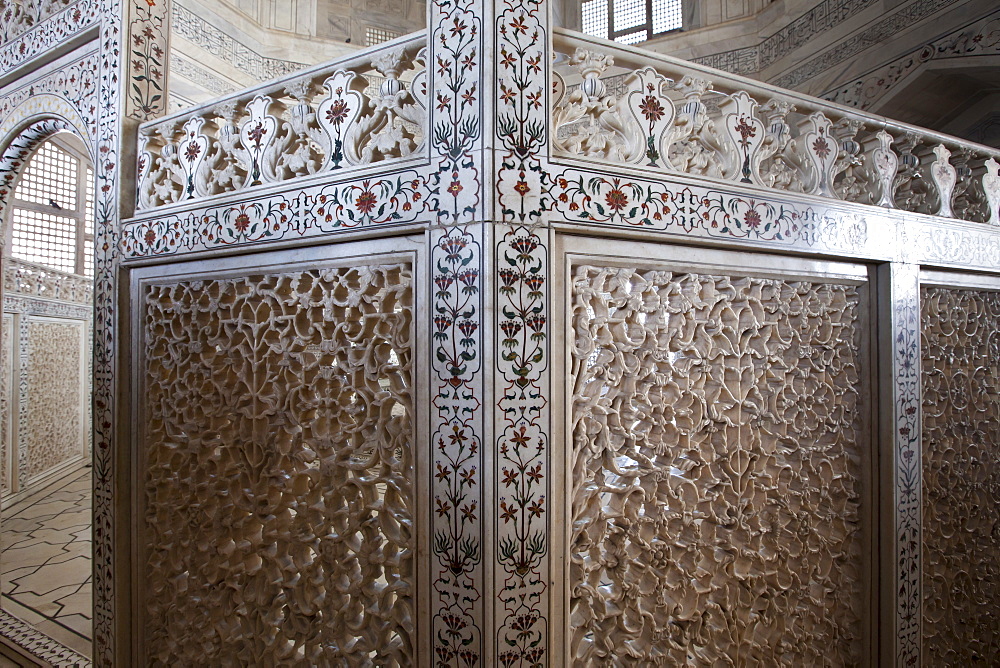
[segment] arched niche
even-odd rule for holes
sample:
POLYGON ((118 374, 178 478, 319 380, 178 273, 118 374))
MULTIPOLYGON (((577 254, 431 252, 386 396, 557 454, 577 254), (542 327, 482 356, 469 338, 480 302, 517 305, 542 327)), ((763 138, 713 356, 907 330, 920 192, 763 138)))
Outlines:
MULTIPOLYGON (((25 414, 22 402, 26 395, 25 374, 40 372, 42 355, 35 355, 35 367, 21 355, 23 348, 15 348, 23 336, 47 329, 64 334, 71 330, 80 335, 73 340, 79 353, 77 369, 78 387, 89 386, 92 373, 92 330, 93 296, 92 282, 66 272, 55 271, 11 258, 11 222, 14 206, 14 193, 33 156, 47 143, 57 143, 77 160, 89 163, 91 176, 96 179, 94 144, 88 124, 64 99, 49 95, 38 95, 28 99, 0 123, 0 274, 0 302, 5 306, 0 331, 1 337, 18 355, 16 363, 1 366, 0 373, 8 388, 16 388, 16 396, 8 395, 7 407, 20 427, 25 414), (19 313, 7 312, 8 305, 19 313)), ((0 602, 0 637, 55 665, 78 665, 90 652, 86 646, 56 632, 38 616, 15 606, 5 596, 0 602)), ((86 469, 86 479, 79 481, 80 494, 88 494, 87 509, 79 509, 78 515, 91 523, 89 495, 92 485, 89 468, 92 463, 89 391, 79 390, 77 404, 85 448, 71 464, 86 469)), ((0 521, 0 533, 4 532, 8 511, 32 502, 32 489, 22 489, 22 496, 6 494, 0 521)), ((87 555, 87 563, 74 565, 87 570, 87 579, 92 581, 92 543, 88 540, 86 545, 76 544, 77 552, 87 555)), ((9 440, 7 447, 9 466, 20 465, 20 444, 9 440)), ((36 475, 40 486, 37 493, 54 479, 36 475)), ((48 364, 58 364, 58 354, 49 354, 48 364)), ((93 610, 92 594, 81 606, 93 610)), ((0 553, 0 572, 4 572, 4 557, 0 553)), ((54 480, 58 480, 66 471, 56 471, 54 480)))

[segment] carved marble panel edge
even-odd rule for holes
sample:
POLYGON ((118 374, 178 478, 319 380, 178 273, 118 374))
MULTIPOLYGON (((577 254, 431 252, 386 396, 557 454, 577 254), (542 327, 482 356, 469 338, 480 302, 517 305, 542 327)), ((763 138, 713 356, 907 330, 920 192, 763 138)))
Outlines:
POLYGON ((868 253, 884 256, 890 249, 873 247, 873 241, 883 236, 879 230, 869 229, 869 219, 861 213, 767 197, 755 197, 732 190, 725 190, 588 171, 570 168, 560 172, 552 179, 553 210, 568 222, 661 232, 689 237, 760 243, 779 247, 833 250, 858 255, 868 253))
POLYGON ((484 171, 482 153, 485 85, 483 20, 489 6, 480 0, 436 0, 428 5, 428 77, 429 143, 432 165, 427 182, 427 206, 439 225, 431 232, 431 400, 430 423, 432 455, 431 653, 435 666, 465 668, 486 665, 485 642, 490 637, 485 625, 486 587, 484 557, 485 470, 484 351, 485 304, 482 287, 487 251, 484 225, 484 171))
MULTIPOLYGON (((115 441, 116 401, 118 382, 115 354, 117 342, 117 272, 121 254, 119 250, 121 181, 119 175, 122 158, 122 123, 126 110, 124 87, 128 67, 122 60, 130 50, 123 41, 129 38, 125 28, 134 8, 169 0, 130 0, 125 4, 112 0, 100 0, 101 22, 99 76, 94 94, 98 115, 94 172, 97 179, 94 208, 94 268, 93 451, 94 515, 93 533, 94 567, 93 588, 94 604, 92 657, 97 665, 113 665, 115 661, 116 598, 114 549, 115 545, 115 441)), ((140 24, 131 25, 131 30, 154 30, 154 26, 140 24)))
MULTIPOLYGON (((549 569, 550 438, 549 339, 548 297, 549 253, 543 225, 550 203, 549 167, 544 158, 549 136, 550 42, 547 7, 537 0, 498 4, 494 46, 497 161, 496 211, 502 223, 495 225, 494 267, 491 272, 494 289, 494 455, 494 566, 495 648, 496 664, 508 668, 529 668, 550 664, 549 569)), ((655 157, 659 128, 650 123, 649 149, 655 157)))
POLYGON ((899 225, 899 246, 907 262, 935 266, 950 266, 995 271, 1000 267, 1000 229, 992 226, 980 226, 958 225, 946 223, 924 222, 923 224, 899 225))
POLYGON ((893 509, 895 516, 896 611, 895 645, 897 666, 920 665, 920 559, 921 539, 920 534, 921 474, 919 284, 919 265, 892 264, 891 278, 893 343, 892 348, 893 397, 894 405, 892 443, 894 455, 893 509))
POLYGON ((549 580, 550 531, 549 518, 552 445, 550 441, 550 402, 549 251, 541 227, 500 225, 495 253, 496 304, 495 308, 496 410, 495 523, 496 595, 502 606, 497 612, 497 662, 504 667, 530 668, 550 663, 549 580))
POLYGON ((408 170, 310 187, 198 208, 193 211, 147 215, 124 222, 120 242, 123 259, 128 260, 168 255, 178 255, 203 250, 293 239, 318 237, 359 229, 412 223, 426 217, 429 192, 425 170, 408 170))
POLYGON ((90 660, 68 648, 9 613, 0 609, 0 634, 12 641, 35 656, 46 661, 55 668, 89 668, 92 664, 90 660))

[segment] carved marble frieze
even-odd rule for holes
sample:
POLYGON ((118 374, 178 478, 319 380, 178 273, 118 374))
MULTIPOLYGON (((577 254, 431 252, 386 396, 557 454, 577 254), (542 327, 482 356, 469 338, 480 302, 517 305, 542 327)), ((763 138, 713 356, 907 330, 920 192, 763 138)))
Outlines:
POLYGON ((996 510, 1000 499, 1000 376, 997 366, 1000 355, 1000 291, 925 286, 921 289, 922 421, 922 659, 925 665, 992 665, 1000 662, 1000 633, 995 622, 1000 615, 1000 559, 997 548, 996 510))
POLYGON ((142 426, 138 438, 140 513, 137 526, 142 582, 140 601, 145 661, 158 665, 247 663, 408 666, 416 665, 415 514, 415 451, 413 409, 413 298, 412 265, 370 257, 361 265, 145 283, 140 292, 142 426))
POLYGON ((237 40, 201 15, 177 2, 172 2, 171 7, 171 29, 174 34, 189 41, 228 63, 255 81, 265 81, 305 69, 307 64, 263 56, 237 40))
POLYGON ((175 213, 156 211, 155 215, 138 217, 123 224, 119 242, 124 259, 180 254, 203 250, 331 235, 366 227, 385 227, 415 222, 427 212, 426 170, 384 171, 368 177, 303 187, 276 194, 253 197, 227 197, 229 201, 175 213))
POLYGON ((572 268, 571 369, 571 453, 567 465, 570 511, 567 654, 579 665, 715 664, 736 665, 746 661, 770 665, 858 665, 866 651, 866 489, 864 460, 871 456, 865 422, 864 287, 826 282, 589 265, 572 268))
POLYGON ((751 75, 760 71, 814 39, 820 34, 833 29, 857 14, 876 4, 876 0, 823 0, 794 20, 766 38, 758 45, 731 50, 693 59, 697 63, 736 74, 751 75))
POLYGON ((838 43, 835 48, 830 48, 773 80, 772 84, 779 87, 793 89, 797 88, 810 79, 852 58, 858 57, 873 46, 884 42, 901 31, 907 29, 958 2, 958 0, 912 0, 898 4, 896 11, 890 12, 866 27, 852 34, 846 39, 838 43))
POLYGON ((26 650, 55 668, 90 668, 92 664, 90 659, 57 642, 37 629, 5 611, 0 610, 0 633, 7 639, 16 643, 20 647, 26 650))
POLYGON ((599 227, 606 226, 725 241, 738 241, 764 244, 774 247, 794 247, 804 250, 832 249, 850 254, 890 257, 893 249, 885 241, 894 237, 895 219, 877 212, 868 217, 862 209, 838 209, 787 197, 772 197, 744 192, 734 187, 724 189, 708 188, 690 183, 681 178, 658 180, 601 170, 573 168, 559 172, 552 185, 554 220, 562 219, 570 223, 599 227))
POLYGON ((983 229, 979 227, 927 224, 923 225, 900 225, 900 246, 910 263, 930 265, 964 267, 978 267, 992 269, 1000 267, 1000 237, 993 227, 983 229))
POLYGON ((66 318, 84 321, 90 320, 93 315, 93 309, 86 305, 15 295, 4 295, 3 308, 4 313, 14 313, 26 315, 66 318))
POLYGON ((822 97, 830 101, 864 110, 872 108, 892 90, 896 85, 928 64, 953 58, 967 58, 971 56, 987 56, 1000 54, 1000 16, 994 13, 945 36, 923 45, 889 63, 881 66, 862 77, 825 92, 822 97))

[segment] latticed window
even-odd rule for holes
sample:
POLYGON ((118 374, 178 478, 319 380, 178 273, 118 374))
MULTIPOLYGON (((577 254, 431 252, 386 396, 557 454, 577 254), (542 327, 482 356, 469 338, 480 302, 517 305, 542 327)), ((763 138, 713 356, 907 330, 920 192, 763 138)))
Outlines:
POLYGON ((14 191, 10 222, 10 245, 12 257, 49 267, 64 272, 91 276, 93 271, 94 231, 94 185, 93 171, 83 149, 74 139, 58 135, 44 143, 31 157, 14 191))
POLYGON ((659 34, 682 28, 682 0, 585 0, 582 4, 582 26, 585 33, 610 39, 626 44, 633 44, 650 39, 659 34))
POLYGON ((379 27, 366 27, 366 46, 373 46, 400 37, 403 33, 379 27))

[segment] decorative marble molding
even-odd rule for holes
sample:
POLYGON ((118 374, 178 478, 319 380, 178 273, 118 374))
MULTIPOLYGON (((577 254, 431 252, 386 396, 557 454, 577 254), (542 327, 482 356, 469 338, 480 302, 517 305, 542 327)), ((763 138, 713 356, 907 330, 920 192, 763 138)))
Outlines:
POLYGON ((434 449, 432 466, 435 474, 431 490, 434 512, 429 528, 434 538, 431 559, 431 653, 437 665, 450 667, 488 665, 493 632, 485 626, 492 587, 486 582, 486 559, 492 559, 492 547, 486 543, 486 524, 495 512, 486 490, 487 422, 493 415, 487 404, 485 343, 487 339, 486 284, 487 228, 482 224, 492 207, 485 203, 487 185, 493 178, 486 170, 484 130, 486 103, 492 89, 491 56, 483 51, 493 36, 494 3, 481 0, 435 0, 429 4, 428 42, 430 62, 427 85, 429 142, 431 169, 427 179, 429 212, 438 225, 430 235, 431 279, 435 287, 431 300, 432 328, 430 432, 434 449))
POLYGON ((665 232, 682 236, 766 244, 772 247, 825 248, 853 255, 879 252, 873 246, 879 236, 863 215, 803 204, 790 198, 759 197, 739 193, 737 188, 709 188, 568 168, 554 177, 555 212, 567 222, 665 232))
POLYGON ((131 219, 122 226, 119 242, 124 259, 180 254, 215 248, 234 247, 257 243, 335 235, 360 228, 383 227, 413 223, 427 212, 426 170, 407 170, 400 172, 387 172, 378 177, 348 180, 302 188, 290 193, 241 198, 238 202, 221 203, 175 214, 158 213, 155 209, 148 215, 131 219))
POLYGON ((0 423, 0 496, 6 496, 16 489, 16 482, 12 474, 14 469, 10 455, 12 451, 12 440, 11 435, 13 424, 11 408, 13 395, 12 391, 14 378, 13 362, 15 357, 13 345, 14 339, 13 335, 14 314, 5 312, 0 317, 0 375, 0 423))
POLYGON ((95 49, 56 70, 31 79, 20 80, 17 85, 0 98, 0 137, 5 137, 31 119, 61 119, 72 124, 85 143, 91 146, 97 130, 99 111, 94 96, 98 83, 100 56, 95 49))
POLYGON ((46 661, 55 668, 88 668, 92 665, 91 660, 75 652, 7 612, 0 610, 0 634, 40 659, 46 661))
POLYGON ((258 81, 265 81, 305 69, 306 64, 263 56, 248 46, 240 42, 190 9, 174 1, 171 7, 171 29, 177 36, 185 39, 224 60, 237 69, 258 81))
POLYGON ((895 584, 894 641, 896 666, 920 665, 921 561, 921 425, 920 421, 921 383, 920 374, 919 265, 893 263, 889 268, 891 316, 888 324, 893 333, 891 354, 892 372, 892 503, 894 539, 890 545, 895 584))
MULTIPOLYGON (((500 158, 495 166, 495 210, 504 223, 495 227, 492 274, 494 317, 495 362, 491 370, 494 411, 493 537, 494 647, 495 665, 516 668, 556 664, 558 659, 553 653, 554 635, 550 589, 554 535, 550 532, 552 495, 551 351, 550 314, 551 250, 543 227, 551 204, 546 149, 551 137, 550 117, 551 69, 545 66, 551 54, 550 16, 543 3, 525 1, 505 3, 496 19, 497 33, 493 46, 498 92, 497 108, 493 131, 500 158)), ((630 101, 633 116, 646 132, 645 158, 656 162, 659 137, 671 123, 663 118, 647 119, 634 115, 648 103, 647 99, 630 101)), ((644 84, 655 87, 659 82, 654 72, 648 71, 636 96, 652 98, 644 84)))
POLYGON ((995 13, 914 50, 889 63, 880 66, 852 82, 827 91, 819 96, 827 100, 864 110, 869 109, 888 94, 897 84, 926 64, 951 58, 967 58, 971 56, 994 55, 1000 54, 1000 11, 995 13))
POLYGON ((92 319, 92 309, 86 306, 67 302, 55 301, 27 296, 9 295, 4 295, 3 308, 4 313, 15 313, 23 315, 63 318, 88 321, 92 319))
POLYGON ((818 35, 835 27, 855 15, 877 4, 877 0, 824 0, 807 12, 765 39, 758 45, 714 54, 691 60, 694 62, 735 74, 748 75, 759 72, 769 65, 811 41, 818 35))
POLYGON ((172 50, 170 57, 170 70, 171 74, 187 79, 214 96, 222 96, 236 92, 239 88, 236 84, 223 78, 191 61, 176 50, 172 50))
POLYGON ((4 295, 17 295, 72 302, 90 305, 93 300, 93 281, 85 277, 54 270, 44 266, 9 257, 4 264, 4 295))
POLYGON ((0 5, 0 44, 5 44, 64 9, 67 5, 72 4, 73 0, 23 0, 19 2, 14 2, 10 0, 1 0, 0 5))
POLYGON ((958 2, 958 0, 913 0, 887 18, 881 19, 871 26, 831 47, 822 54, 813 58, 802 65, 770 81, 773 85, 783 88, 795 89, 806 81, 880 43, 902 30, 958 2))

